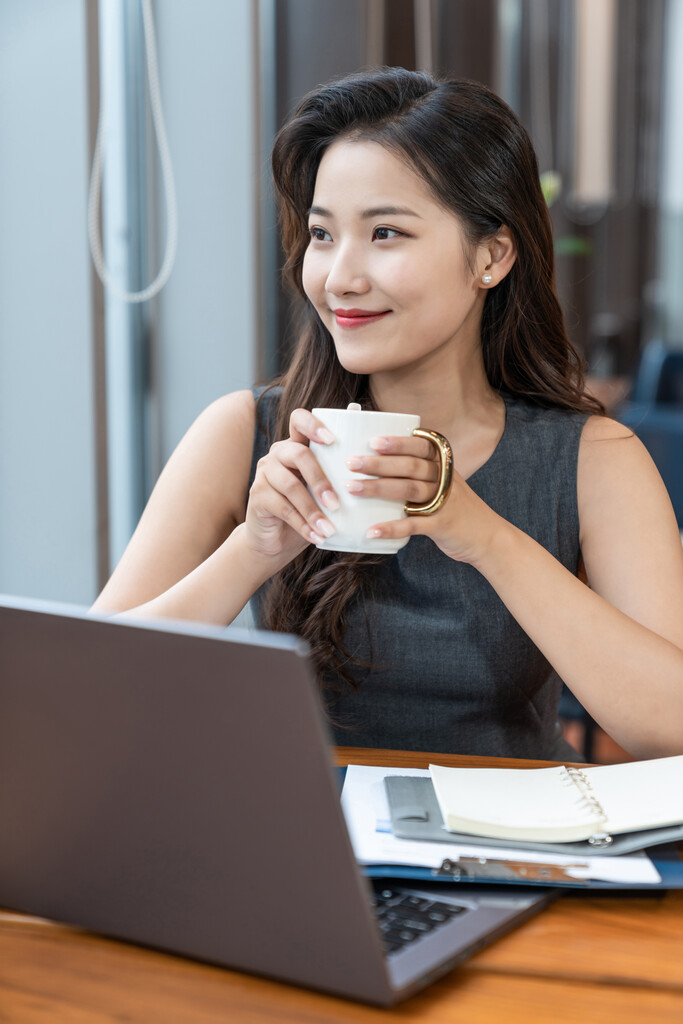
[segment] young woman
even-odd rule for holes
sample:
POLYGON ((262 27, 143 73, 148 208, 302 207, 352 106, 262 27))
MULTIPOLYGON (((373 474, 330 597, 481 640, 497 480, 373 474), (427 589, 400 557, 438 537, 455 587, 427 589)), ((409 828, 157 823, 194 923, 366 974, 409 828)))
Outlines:
MULTIPOLYGON (((162 474, 129 547, 95 606, 96 610, 229 623, 253 596, 259 626, 301 634, 310 643, 338 743, 529 757, 567 757, 555 723, 562 679, 602 726, 633 755, 644 757, 683 752, 683 552, 670 501, 652 461, 633 433, 601 415, 603 409, 584 390, 581 364, 566 335, 554 287, 551 227, 530 139, 511 109, 482 85, 389 69, 348 77, 306 96, 278 137, 272 157, 289 275, 302 303, 302 327, 293 362, 276 388, 228 395, 210 406, 190 429, 162 474), (411 538, 395 556, 342 555, 315 547, 333 528, 325 513, 339 502, 307 445, 332 439, 310 411, 314 407, 345 406, 353 400, 365 408, 412 413, 451 441, 455 470, 449 498, 436 514, 375 525, 374 536, 411 538)), ((436 488, 437 464, 427 440, 380 437, 374 455, 350 460, 348 488, 354 493, 428 503, 436 488)))

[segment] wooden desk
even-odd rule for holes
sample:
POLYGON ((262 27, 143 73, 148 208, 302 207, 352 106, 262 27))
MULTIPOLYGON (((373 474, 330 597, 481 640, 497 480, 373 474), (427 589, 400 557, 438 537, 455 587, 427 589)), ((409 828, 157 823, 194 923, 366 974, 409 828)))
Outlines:
MULTIPOLYGON (((283 1024, 367 1024, 392 1019, 423 1024, 440 1022, 472 1024, 565 1024, 673 1022, 683 1021, 683 891, 661 895, 593 896, 578 894, 564 897, 540 914, 471 959, 462 967, 394 1010, 380 1010, 112 941, 68 927, 0 913, 0 1023, 5 1024, 231 1024, 257 1024, 275 1020, 283 1024)), ((337 761, 425 767, 430 755, 339 748, 337 761)), ((478 765, 529 766, 543 763, 435 756, 442 763, 478 765)))

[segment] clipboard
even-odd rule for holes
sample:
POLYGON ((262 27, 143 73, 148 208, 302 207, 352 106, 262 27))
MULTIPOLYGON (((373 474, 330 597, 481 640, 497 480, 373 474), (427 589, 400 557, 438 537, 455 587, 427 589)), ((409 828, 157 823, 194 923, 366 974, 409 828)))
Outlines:
POLYGON ((370 878, 402 879, 419 882, 488 883, 502 885, 531 885, 554 886, 579 891, 610 891, 660 894, 667 889, 683 889, 683 852, 676 844, 667 844, 645 851, 662 880, 656 883, 620 882, 589 878, 578 878, 567 873, 567 869, 550 864, 545 872, 546 865, 536 865, 499 858, 460 858, 456 863, 445 858, 439 868, 433 869, 423 867, 392 864, 364 864, 361 869, 370 878))

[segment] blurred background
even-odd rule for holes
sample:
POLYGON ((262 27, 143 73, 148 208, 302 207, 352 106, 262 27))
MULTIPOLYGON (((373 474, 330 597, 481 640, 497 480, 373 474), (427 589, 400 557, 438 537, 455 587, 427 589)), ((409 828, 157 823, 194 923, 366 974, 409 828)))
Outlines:
POLYGON ((155 0, 0 0, 0 592, 89 604, 123 551, 160 469, 193 419, 214 397, 270 377, 285 364, 291 341, 288 302, 280 287, 280 255, 267 165, 273 135, 297 100, 320 82, 362 67, 393 64, 474 78, 492 87, 518 112, 533 137, 555 228, 558 284, 571 336, 588 360, 593 390, 643 437, 660 467, 683 525, 683 0, 155 0), (113 286, 104 288, 94 268, 88 240, 88 194, 96 249, 100 236, 113 286), (161 288, 144 302, 136 300, 163 268, 161 288))

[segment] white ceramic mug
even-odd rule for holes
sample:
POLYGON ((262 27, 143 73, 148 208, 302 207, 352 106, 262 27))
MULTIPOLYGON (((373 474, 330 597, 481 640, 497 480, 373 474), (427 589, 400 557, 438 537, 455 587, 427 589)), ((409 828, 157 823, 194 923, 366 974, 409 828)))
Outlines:
POLYGON ((309 446, 339 498, 340 508, 335 511, 323 508, 324 514, 335 527, 335 534, 316 545, 321 549, 348 552, 393 554, 406 545, 409 539, 367 538, 366 533, 375 524, 403 518, 407 515, 429 515, 438 510, 446 499, 450 485, 452 470, 452 454, 447 440, 437 432, 420 429, 420 417, 416 415, 368 411, 353 403, 346 409, 312 409, 313 414, 334 435, 335 441, 329 445, 311 442, 309 446), (369 442, 377 436, 418 436, 426 438, 435 446, 440 458, 440 478, 434 498, 426 505, 419 506, 401 501, 353 495, 344 486, 352 478, 368 478, 366 474, 351 472, 345 461, 353 456, 378 455, 369 442))

